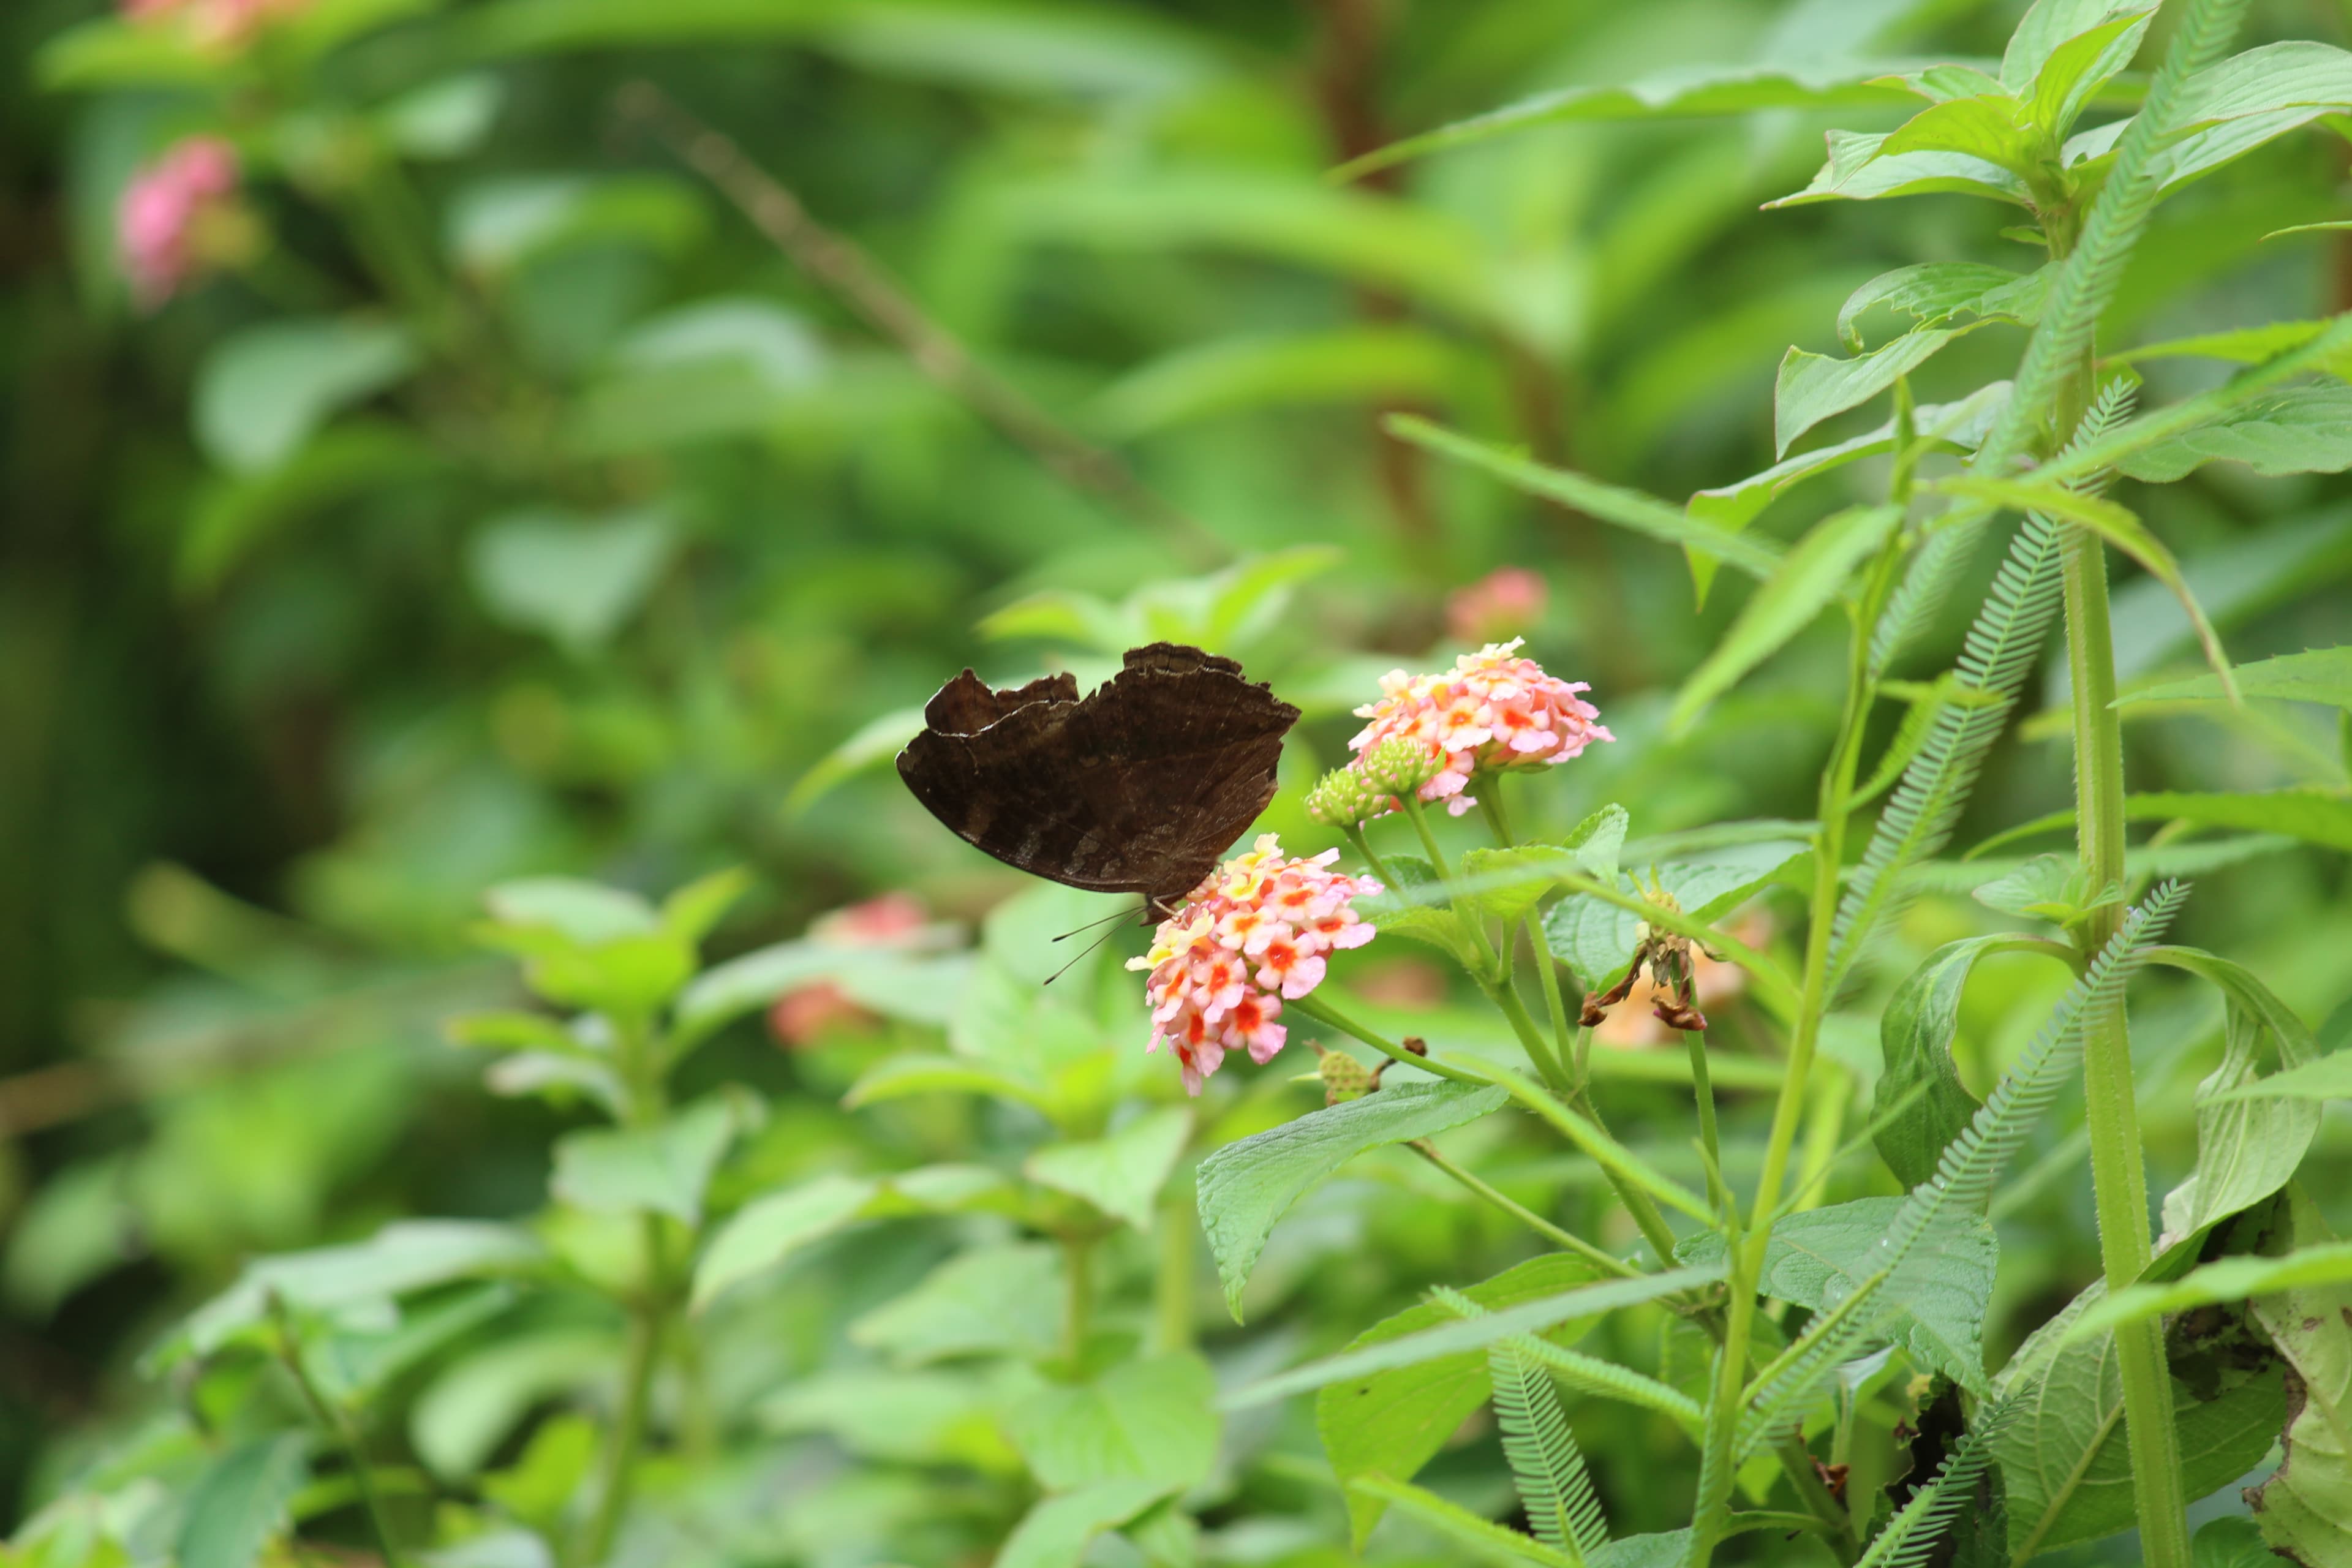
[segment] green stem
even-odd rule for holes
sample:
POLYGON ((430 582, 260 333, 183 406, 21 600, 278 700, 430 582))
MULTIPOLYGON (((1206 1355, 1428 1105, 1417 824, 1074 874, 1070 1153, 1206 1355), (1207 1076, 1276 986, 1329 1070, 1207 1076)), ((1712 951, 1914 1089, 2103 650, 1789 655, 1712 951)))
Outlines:
POLYGON ((1182 1196, 1172 1194, 1160 1204, 1154 1237, 1157 1247, 1153 1310, 1152 1349, 1161 1352, 1185 1351, 1194 1345, 1193 1297, 1199 1226, 1189 1184, 1182 1184, 1182 1196))
POLYGON ((1708 1069, 1706 1036, 1700 1031, 1683 1031, 1691 1066, 1695 1096, 1700 1124, 1701 1139, 1709 1164, 1710 1194, 1727 1215, 1732 1212, 1732 1199, 1727 1184, 1720 1178, 1720 1156, 1716 1108, 1708 1069))
POLYGON ((1534 950, 1535 963, 1553 1031, 1557 1058, 1568 1077, 1570 1094, 1581 1094, 1587 1086, 1581 1050, 1575 1049, 1575 1062, 1571 1068, 1572 1036, 1555 963, 1538 916, 1531 910, 1526 921, 1529 941, 1534 950))
MULTIPOLYGON (((2074 727, 2078 850, 2091 889, 2124 879, 2124 773, 2104 549, 2096 535, 2070 529, 2064 563, 2068 655, 2074 727)), ((2086 1119, 2104 1275, 2111 1296, 2138 1279, 2150 1259, 2149 1214, 2126 1016, 2119 1002, 2084 1021, 2086 1119)), ((2151 1317, 2117 1329, 2116 1342, 2143 1552, 2152 1568, 2183 1568, 2190 1561, 2179 1447, 2160 1321, 2151 1317)), ((2112 903, 2092 912, 2078 938, 2085 958, 2116 933, 2123 910, 2112 903)))
POLYGON ((1365 864, 1386 889, 1392 892, 1402 890, 1401 886, 1371 847, 1360 824, 1343 828, 1343 833, 1365 864))
POLYGON ((597 1568, 609 1555, 631 1493, 635 1463, 646 1440, 652 1383, 666 1327, 667 1299, 660 1216, 648 1213, 642 1216, 646 1276, 643 1293, 629 1306, 629 1329, 625 1358, 621 1405, 600 1468, 597 1506, 583 1544, 581 1568, 597 1568))
MULTIPOLYGON (((1450 900, 1450 908, 1462 924, 1479 958, 1485 976, 1507 974, 1507 970, 1488 939, 1482 917, 1458 895, 1450 900)), ((1428 823, 1424 805, 1412 793, 1407 793, 1398 797, 1441 880, 1451 882, 1452 874, 1428 823)))
POLYGON ((387 1568, 402 1568, 403 1562, 358 1436, 345 1415, 323 1397, 303 1362, 298 1335, 283 1298, 273 1290, 268 1299, 268 1310, 278 1331, 277 1351, 317 1422, 341 1450, 352 1475, 355 1487, 387 1568))
POLYGON ((1455 1081, 1485 1087, 1487 1081, 1445 1064, 1409 1051, 1343 1015, 1327 1002, 1310 996, 1286 1000, 1286 1007, 1346 1034, 1376 1049, 1398 1062, 1455 1081))
POLYGON ((1074 1373, 1083 1364, 1093 1310, 1093 1282, 1092 1258, 1095 1237, 1090 1235, 1074 1234, 1064 1238, 1066 1295, 1065 1300, 1064 1355, 1074 1373))
POLYGON ((1427 1139, 1412 1141, 1407 1146, 1463 1186, 1544 1237, 1595 1264, 1603 1270, 1624 1278, 1637 1277, 1643 1271, 1543 1218, 1442 1154, 1427 1139))

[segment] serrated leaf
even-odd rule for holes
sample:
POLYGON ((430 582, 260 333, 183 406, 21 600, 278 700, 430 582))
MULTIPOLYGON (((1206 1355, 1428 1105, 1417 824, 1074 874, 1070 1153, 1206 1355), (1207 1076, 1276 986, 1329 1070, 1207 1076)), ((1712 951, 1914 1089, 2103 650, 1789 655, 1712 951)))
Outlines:
MULTIPOLYGON (((1958 316, 1966 315, 2030 326, 2038 321, 2053 274, 2048 267, 2022 276, 2005 268, 1977 263, 1920 263, 1883 273, 1855 289, 1840 309, 1835 324, 1839 340, 1859 353, 1866 344, 1855 323, 1871 309, 1882 309, 1912 319, 1914 329, 1937 327, 1958 316)), ((1922 433, 1929 432, 1939 408, 1921 407, 1914 416, 1922 433)))
POLYGON ((2030 207, 2032 200, 2023 182, 2009 171, 1978 158, 1947 152, 1918 152, 1892 156, 1878 156, 1887 135, 1833 131, 1827 133, 1829 158, 1809 184, 1800 192, 1763 204, 1768 210, 1830 200, 1873 200, 1933 193, 1967 194, 2030 207))
MULTIPOLYGON (((1461 878, 1469 884, 1518 871, 1538 873, 1549 865, 1600 879, 1613 877, 1631 819, 1623 806, 1612 803, 1591 814, 1557 844, 1529 844, 1501 849, 1475 848, 1465 852, 1461 865, 1461 878)), ((1470 901, 1487 917, 1508 926, 1518 922, 1550 891, 1549 883, 1536 875, 1524 883, 1474 895, 1470 901)))
POLYGON ((1776 457, 1785 457, 1792 442, 1819 423, 1857 406, 1892 387, 1896 380, 1911 373, 1955 338, 1970 331, 1981 321, 1964 327, 1916 329, 1868 353, 1843 359, 1811 353, 1791 346, 1776 373, 1774 425, 1776 457))
POLYGON ((2068 42, 2126 13, 2150 7, 2111 0, 2034 0, 2011 34, 2000 68, 1999 81, 2011 91, 2022 94, 2044 74, 2052 58, 2068 42))
POLYGON ((1879 1124, 1873 1141, 1892 1172, 1908 1188, 1932 1178, 1944 1148, 1968 1126, 1980 1104, 1961 1081, 1950 1051, 1958 1031, 1961 994, 1976 963, 1984 956, 2017 946, 2017 938, 1995 935, 1956 941, 1934 951, 1898 986, 1881 1016, 1880 1038, 1885 1066, 1875 1090, 1874 1122, 1916 1092, 1907 1109, 1879 1124))
MULTIPOLYGON (((2242 697, 2316 703, 2352 710, 2352 646, 2310 650, 2233 667, 2233 675, 2242 697)), ((2155 702, 2227 701, 2227 695, 2215 675, 2207 675, 2137 689, 2116 700, 2116 707, 2155 702)))
POLYGON ((2167 194, 2280 136, 2327 116, 2352 111, 2352 54, 2330 45, 2294 39, 2249 49, 2198 72, 2185 85, 2175 115, 2175 134, 2151 162, 2150 170, 2167 194))
POLYGON ((2121 887, 2112 885, 2095 894, 2090 890, 2081 862, 2070 857, 2053 853, 2030 858, 2015 868, 1971 889, 1975 900, 1990 908, 2023 919, 2038 920, 2070 927, 2087 917, 2094 910, 2123 901, 2121 887))
POLYGON ((2247 1255, 2219 1258, 2169 1282, 2138 1282, 2104 1300, 2076 1321, 2070 1331, 2077 1339, 2154 1317, 2169 1316, 2198 1306, 2241 1301, 2293 1289, 2352 1284, 2352 1241, 2315 1242, 2277 1256, 2247 1255))
POLYGON ((1184 1147, 1192 1128, 1192 1112, 1187 1107, 1170 1107, 1145 1113, 1103 1139, 1050 1146, 1031 1153, 1023 1171, 1034 1182, 1077 1196, 1142 1231, 1153 1227, 1153 1205, 1184 1147))
POLYGON ((2004 93, 1990 93, 1948 100, 1919 112, 1885 138, 1875 155, 1881 159, 1922 153, 1958 153, 2001 168, 2024 180, 2035 173, 2037 137, 2028 105, 2004 93))
MULTIPOLYGON (((1809 844, 1777 838, 1720 847, 1654 866, 1637 866, 1642 883, 1621 874, 1619 888, 1630 894, 1640 892, 1653 874, 1689 917, 1711 921, 1757 893, 1796 858, 1810 852, 1809 844)), ((1631 963, 1641 917, 1633 911, 1589 896, 1565 898, 1548 912, 1544 924, 1547 944, 1555 957, 1566 963, 1588 990, 1605 990, 1624 973, 1631 963)))
POLYGON ((1686 727, 1699 711, 1792 638, 1843 594, 1855 569, 1882 545, 1903 520, 1902 507, 1869 505, 1835 513, 1814 525, 1750 598, 1716 647, 1682 687, 1667 720, 1670 730, 1686 727))
POLYGON ((1218 1150, 1202 1161, 1197 1179, 1201 1221, 1217 1264, 1229 1310, 1239 1322, 1243 1289, 1276 1222, 1307 1190, 1358 1154, 1377 1147, 1429 1136, 1499 1110, 1510 1098, 1501 1088, 1481 1089, 1448 1081, 1427 1083, 1389 1081, 1377 1093, 1320 1110, 1218 1150))
POLYGON ((2063 138, 2091 94, 2128 65, 2141 45, 2157 7, 2146 5, 2109 8, 2106 19, 2070 37, 2050 51, 2034 78, 2029 100, 2029 118, 2034 128, 2048 138, 2063 138))
MULTIPOLYGON (((2104 1286, 2096 1282, 2028 1339, 1993 1383, 1996 1398, 2018 1401, 2018 1414, 1992 1441, 2004 1481, 2011 1555, 2021 1563, 2040 1552, 2117 1533, 2135 1522, 2129 1443, 2122 1415, 2122 1385, 2112 1333, 2070 1342, 2073 1323, 2104 1296, 2104 1286)), ((2207 1399, 2174 1384, 2175 1419, 2186 1496, 2201 1497, 2244 1474, 2266 1454, 2284 1417, 2284 1397, 2276 1375, 2268 1373, 2207 1399)))
POLYGON ((2209 461, 2242 463, 2259 474, 2336 473, 2352 467, 2352 386, 2332 382, 2284 388, 2261 395, 2223 413, 2214 420, 2158 442, 2125 458, 2119 466, 2126 476, 2152 483, 2176 482, 2209 461))
POLYGON ((2150 958, 2195 974, 2221 989, 2226 1003, 2222 1059, 2199 1086, 2197 1166, 2163 1201, 2156 1270, 2159 1278, 2193 1255, 2211 1227, 2274 1194, 2292 1178, 2318 1131, 2321 1107, 2293 1098, 2218 1099, 2227 1090, 2257 1081, 2261 1068, 2292 1068, 2315 1058, 2318 1047, 2302 1019, 2245 967, 2198 949, 2160 946, 2150 958))
POLYGON ((1477 971, 1483 961, 1465 927, 1448 905, 1424 897, 1444 881, 1428 860, 1414 856, 1391 856, 1383 858, 1391 883, 1382 893, 1355 901, 1358 913, 1382 935, 1402 937, 1440 949, 1467 970, 1477 971))
MULTIPOLYGON (((1327 1457, 1343 1486, 1358 1476, 1378 1473, 1410 1481, 1490 1394, 1487 1357, 1482 1351, 1472 1350, 1325 1385, 1318 1394, 1315 1415, 1327 1457)), ((1549 1297, 1597 1278, 1592 1266, 1569 1254, 1554 1254, 1524 1262, 1461 1292, 1492 1311, 1549 1297)), ((1383 1320, 1350 1341, 1345 1351, 1356 1352, 1456 1320, 1435 1302, 1423 1302, 1383 1320)), ((1360 1549, 1386 1506, 1377 1496, 1349 1492, 1348 1505, 1354 1542, 1360 1549)), ((1573 1321, 1545 1331, 1554 1343, 1572 1343, 1590 1325, 1573 1321)))
POLYGON ((1120 1362, 1090 1381, 1076 1384, 1047 1384, 1012 1407, 1005 1415, 1007 1432, 1041 1485, 1050 1491, 1064 1491, 1113 1479, 1142 1479, 1170 1489, 1185 1490, 1203 1479, 1215 1459, 1221 1423, 1213 1406, 1216 1384, 1206 1362, 1190 1352, 1120 1362))
POLYGON ((2191 1542, 2191 1568, 2278 1568, 2279 1562, 2263 1538, 2259 1527, 2249 1518, 2227 1516, 2210 1521, 2199 1529, 2191 1542))
MULTIPOLYGON (((1986 1387, 1981 1339, 1985 1309, 1993 1288, 2000 1247, 1990 1224, 1979 1219, 1957 1232, 1886 1326, 1886 1333, 1920 1361, 1971 1391, 1986 1387)), ((1906 1200, 1900 1197, 1870 1197, 1789 1215, 1774 1225, 1759 1288, 1765 1295, 1821 1310, 1838 1305, 1882 1266, 1883 1245, 1895 1214, 1906 1200)), ((1720 1265, 1726 1254, 1722 1237, 1703 1232, 1686 1239, 1675 1248, 1678 1262, 1720 1265)))

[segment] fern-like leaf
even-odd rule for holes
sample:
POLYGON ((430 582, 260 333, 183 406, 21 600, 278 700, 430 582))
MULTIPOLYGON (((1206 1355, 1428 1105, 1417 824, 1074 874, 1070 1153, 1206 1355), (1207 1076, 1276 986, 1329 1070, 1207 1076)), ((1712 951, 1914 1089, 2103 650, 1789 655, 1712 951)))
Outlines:
POLYGON ((1524 1340, 1516 1336, 1491 1346, 1488 1357, 1495 1407, 1503 1446, 1536 1537, 1549 1545, 1580 1560, 1608 1542, 1600 1506, 1549 1374, 1525 1352, 1524 1340))
POLYGON ((1991 1461, 1993 1440, 2017 1407, 2012 1401, 2004 1401, 1981 1413, 1978 1423, 1946 1456, 1933 1480, 1911 1498, 1881 1531, 1857 1563, 1855 1568, 1922 1568, 1940 1542, 1950 1522, 1973 1498, 1979 1480, 1991 1461))
MULTIPOLYGON (((2050 520, 2034 513, 2021 527, 1969 632, 1953 679, 1955 700, 1944 702, 1898 784, 1839 905, 1832 929, 1831 975, 1833 988, 1875 926, 1895 910, 1902 871, 1944 846, 2062 605, 2061 530, 2050 520)), ((1932 538, 1876 631, 1873 668, 1882 668, 1905 634, 1905 618, 1930 612, 1919 596, 1941 597, 1938 574, 1956 574, 1973 545, 1976 529, 1954 527, 1932 538)), ((2078 427, 2077 443, 2095 441, 2130 415, 2136 391, 2128 379, 2109 382, 2078 427)), ((2104 489, 2112 475, 2103 473, 2081 482, 2086 493, 2104 489)))
POLYGON ((1934 1177, 1912 1191, 1879 1242, 1875 1267, 1854 1290, 1822 1315, 1769 1371, 1742 1425, 1735 1457, 1742 1461, 1802 1413, 1830 1374, 1916 1293, 1922 1278, 1985 1205, 1999 1173, 2067 1080, 2081 1052, 2084 1023, 2120 1004, 2125 984, 2159 938, 2186 895, 2181 884, 2168 881, 2126 917, 2122 926, 2054 1007, 2034 1039, 1959 1136, 1945 1148, 1934 1177))

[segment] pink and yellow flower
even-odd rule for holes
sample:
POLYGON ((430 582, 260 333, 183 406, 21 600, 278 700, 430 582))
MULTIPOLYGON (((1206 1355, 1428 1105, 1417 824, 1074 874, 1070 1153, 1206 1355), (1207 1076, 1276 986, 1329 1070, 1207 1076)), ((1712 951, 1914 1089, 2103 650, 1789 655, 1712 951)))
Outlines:
POLYGON ((232 212, 240 175, 235 148, 216 136, 194 136, 177 142, 134 175, 123 192, 117 214, 118 243, 133 293, 142 307, 153 310, 208 265, 206 229, 232 212))
POLYGON ((1150 1050, 1167 1044, 1180 1062, 1187 1091, 1195 1095, 1230 1050, 1245 1050, 1260 1066, 1271 1059, 1286 1041, 1282 1002, 1309 994, 1325 978, 1328 952, 1362 946, 1376 930, 1350 907, 1350 900, 1381 891, 1378 882, 1331 870, 1337 849, 1304 858, 1284 857, 1276 835, 1258 837, 1253 849, 1225 863, 1159 927, 1149 954, 1129 962, 1129 968, 1150 971, 1146 990, 1155 1025, 1150 1050))
POLYGON ((1403 741, 1424 752, 1435 770, 1417 791, 1423 802, 1445 801, 1450 813, 1458 816, 1475 802, 1463 792, 1475 770, 1559 764, 1580 755, 1590 743, 1615 738, 1598 721, 1597 709, 1578 696, 1590 687, 1552 678, 1534 660, 1517 656, 1518 639, 1458 657, 1453 670, 1416 677, 1396 669, 1382 679, 1382 698, 1354 711, 1370 722, 1349 743, 1360 754, 1383 742, 1403 741))

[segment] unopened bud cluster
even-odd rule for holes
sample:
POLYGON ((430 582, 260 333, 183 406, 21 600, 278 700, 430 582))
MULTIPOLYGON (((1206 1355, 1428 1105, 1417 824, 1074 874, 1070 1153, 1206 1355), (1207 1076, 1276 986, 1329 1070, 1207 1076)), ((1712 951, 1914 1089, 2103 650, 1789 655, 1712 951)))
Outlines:
POLYGON ((1305 804, 1309 816, 1320 824, 1343 829, 1350 828, 1391 808, 1391 798, 1370 786, 1364 775, 1352 768, 1339 768, 1328 773, 1308 795, 1305 804))
POLYGON ((1416 795, 1436 776, 1444 764, 1444 757, 1428 743, 1413 736, 1398 735, 1374 742, 1360 753, 1355 765, 1361 773, 1365 783, 1382 795, 1416 795))

